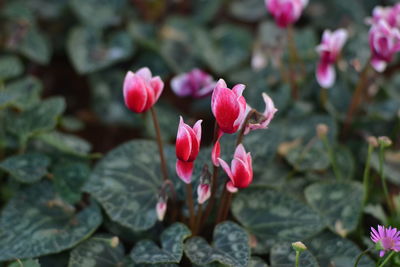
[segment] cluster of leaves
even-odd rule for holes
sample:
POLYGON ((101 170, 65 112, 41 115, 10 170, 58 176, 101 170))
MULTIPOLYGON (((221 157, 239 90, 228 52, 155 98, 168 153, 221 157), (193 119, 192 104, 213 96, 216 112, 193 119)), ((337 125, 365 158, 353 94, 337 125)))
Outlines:
MULTIPOLYGON (((366 144, 357 136, 344 144, 339 142, 339 130, 358 76, 351 63, 355 61, 365 63, 368 57, 367 28, 363 24, 364 19, 380 1, 312 0, 294 36, 307 75, 298 81, 302 101, 292 101, 289 88, 281 74, 273 65, 275 58, 270 54, 283 54, 282 60, 286 61, 285 36, 268 17, 262 0, 203 0, 183 1, 171 4, 167 1, 85 0, 0 1, 0 47, 0 201, 2 208, 0 218, 0 261, 11 266, 174 266, 191 262, 197 266, 291 266, 295 259, 289 243, 302 240, 310 249, 301 255, 300 266, 351 266, 361 249, 371 244, 365 238, 369 233, 361 225, 378 222, 399 225, 398 217, 386 217, 379 193, 374 194, 368 206, 363 206, 364 191, 361 182, 366 144), (124 107, 121 88, 125 70, 146 66, 165 79, 196 67, 202 67, 232 83, 247 84, 246 97, 250 105, 261 110, 263 106, 261 91, 270 94, 280 111, 268 131, 253 132, 244 138, 244 145, 253 155, 254 185, 235 196, 231 210, 233 220, 216 225, 212 237, 192 237, 189 229, 182 223, 157 223, 155 208, 161 181, 157 147, 154 141, 133 140, 118 146, 97 161, 99 155, 91 153, 91 144, 73 133, 82 128, 80 119, 65 115, 66 103, 63 97, 53 96, 54 88, 50 88, 50 96, 42 97, 46 77, 36 73, 37 69, 49 71, 57 65, 52 61, 56 56, 68 58, 74 70, 88 81, 93 113, 107 127, 124 126, 135 127, 142 137, 154 135, 147 119, 134 115, 124 107), (345 26, 351 29, 352 35, 345 50, 337 83, 329 92, 329 103, 325 110, 318 102, 319 89, 314 77, 316 54, 314 49, 324 28, 335 28, 345 26), (328 124, 330 141, 343 179, 335 179, 327 152, 315 133, 315 126, 320 123, 328 124), (252 51, 264 53, 268 64, 257 70, 251 68, 252 51)), ((357 133, 398 136, 399 127, 398 108, 400 104, 400 75, 392 75, 375 82, 381 89, 371 102, 363 107, 364 115, 356 120, 357 133)), ((157 107, 164 139, 172 140, 176 132, 179 110, 165 97, 157 107)), ((400 186, 400 152, 387 151, 385 170, 392 185, 400 186)), ((166 149, 169 170, 180 200, 184 199, 182 184, 175 174, 175 154, 173 144, 167 144, 166 149)), ((194 117, 198 113, 209 114, 209 97, 182 107, 194 117)), ((195 187, 204 164, 210 165, 210 147, 204 146, 196 162, 195 187)), ((235 135, 223 139, 223 158, 232 154, 235 135)), ((374 266, 374 260, 366 255, 358 266, 374 266)), ((372 166, 378 168, 378 158, 374 154, 372 166)))

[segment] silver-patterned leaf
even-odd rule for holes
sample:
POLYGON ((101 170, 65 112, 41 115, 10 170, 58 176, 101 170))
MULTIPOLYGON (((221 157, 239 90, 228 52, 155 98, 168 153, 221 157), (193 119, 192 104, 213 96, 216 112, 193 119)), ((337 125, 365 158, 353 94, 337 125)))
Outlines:
POLYGON ((308 202, 323 218, 328 227, 342 236, 344 236, 356 229, 362 211, 363 189, 362 185, 358 182, 321 182, 313 184, 306 188, 305 195, 308 202))
POLYGON ((231 208, 234 215, 239 222, 258 239, 263 240, 280 240, 285 241, 302 240, 316 234, 324 228, 324 224, 321 217, 309 207, 297 199, 287 196, 283 193, 274 191, 266 188, 255 188, 242 191, 235 197, 231 208))
POLYGON ((42 182, 31 187, 23 191, 10 200, 1 213, 0 222, 0 257, 0 261, 5 261, 17 258, 30 258, 59 252, 71 248, 94 232, 101 223, 102 219, 101 213, 99 208, 94 201, 88 206, 77 213, 73 206, 67 204, 56 198, 56 194, 51 183, 47 182, 42 182))
POLYGON ((135 247, 130 254, 131 258, 137 263, 179 263, 181 260, 183 252, 183 243, 185 239, 191 235, 191 231, 187 227, 187 226, 181 223, 175 223, 166 229, 161 235, 160 239, 162 248, 158 247, 153 241, 149 240, 144 240, 137 243, 135 247))
MULTIPOLYGON (((296 253, 292 247, 291 242, 285 242, 279 243, 274 245, 271 249, 270 254, 270 258, 271 266, 276 267, 292 267, 295 265, 295 261, 296 253)), ((316 258, 314 257, 310 251, 306 250, 300 254, 299 262, 299 266, 316 267, 321 267, 317 262, 316 258)))
POLYGON ((218 224, 215 228, 213 236, 213 244, 211 247, 207 242, 207 241, 200 237, 194 237, 185 242, 185 254, 190 259, 193 264, 202 265, 206 265, 214 262, 218 262, 233 267, 245 267, 248 265, 250 258, 250 250, 248 242, 248 236, 245 230, 235 223, 229 221, 218 224))
POLYGON ((0 168, 7 172, 19 182, 28 183, 33 183, 39 181, 47 172, 47 168, 50 163, 50 159, 46 156, 42 154, 36 153, 28 153, 26 154, 13 156, 6 159, 0 163, 0 168))
POLYGON ((118 242, 118 239, 112 239, 116 237, 114 237, 109 235, 99 234, 94 236, 80 244, 71 251, 68 267, 112 267, 121 266, 125 256, 124 249, 122 243, 118 242), (111 242, 117 242, 114 244, 111 242))
POLYGON ((157 201, 157 194, 162 182, 162 177, 159 168, 159 159, 157 145, 153 142, 136 140, 124 144, 116 148, 107 154, 95 167, 88 182, 83 188, 100 202, 111 219, 135 231, 147 230, 155 224, 156 220, 156 215, 155 208, 157 201))

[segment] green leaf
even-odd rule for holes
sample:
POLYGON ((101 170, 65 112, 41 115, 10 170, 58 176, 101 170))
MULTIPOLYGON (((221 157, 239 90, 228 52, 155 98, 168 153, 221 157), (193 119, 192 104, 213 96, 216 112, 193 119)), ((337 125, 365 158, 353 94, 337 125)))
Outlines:
MULTIPOLYGON (((277 267, 291 267, 295 265, 295 251, 292 247, 291 243, 287 242, 282 242, 284 243, 279 243, 274 245, 271 249, 270 256, 270 261, 272 266, 277 267)), ((299 266, 316 267, 321 267, 317 262, 316 258, 307 250, 300 254, 299 266)))
POLYGON ((81 162, 75 162, 61 162, 56 165, 53 170, 54 181, 56 190, 60 195, 62 199, 71 204, 77 203, 81 198, 81 189, 88 178, 90 174, 90 169, 88 165, 81 162))
POLYGON ((0 109, 10 105, 14 106, 21 110, 25 110, 28 109, 39 102, 42 89, 42 85, 40 81, 33 77, 29 76, 7 84, 5 89, 0 89, 0 109))
POLYGON ((126 2, 125 0, 107 1, 109 0, 85 0, 87 1, 72 0, 70 2, 72 9, 79 18, 83 23, 89 26, 98 27, 102 27, 112 25, 116 25, 120 23, 121 17, 115 15, 120 13, 126 2))
POLYGON ((231 208, 234 216, 245 228, 261 240, 280 240, 285 241, 302 240, 315 234, 321 231, 324 227, 321 217, 306 205, 297 200, 282 193, 267 189, 261 188, 255 188, 242 191, 235 197, 231 208))
POLYGON ((183 253, 183 242, 187 237, 191 236, 191 232, 184 224, 180 223, 175 223, 166 229, 161 235, 160 239, 162 248, 160 249, 153 241, 149 240, 139 241, 131 252, 130 255, 133 260, 137 263, 180 263, 183 253))
POLYGON ((249 263, 249 267, 268 267, 268 265, 260 258, 256 257, 252 257, 249 263))
POLYGON ((68 54, 76 70, 81 74, 89 73, 103 69, 113 64, 129 57, 134 52, 134 47, 131 39, 128 33, 121 31, 115 32, 104 42, 102 34, 99 30, 82 27, 77 27, 72 29, 68 36, 67 47, 68 54))
POLYGON ((20 75, 21 75, 24 70, 24 69, 23 65, 21 61, 18 57, 10 55, 5 55, 0 57, 0 80, 4 80, 16 77, 20 75))
POLYGON ((44 101, 29 109, 19 114, 11 114, 7 119, 6 126, 9 131, 19 137, 22 142, 26 142, 26 140, 34 135, 49 131, 55 128, 57 121, 58 117, 62 114, 65 108, 65 100, 60 97, 54 97, 44 101))
POLYGON ((248 243, 248 236, 245 230, 235 223, 229 221, 218 224, 215 228, 213 236, 213 244, 211 247, 207 242, 207 241, 200 237, 191 237, 185 244, 185 253, 192 263, 199 265, 205 265, 214 262, 219 262, 226 265, 234 267, 246 267, 250 260, 250 249, 248 243))
MULTIPOLYGON (((316 258, 320 266, 353 266, 356 258, 361 252, 361 251, 354 243, 349 240, 341 238, 333 233, 327 231, 320 234, 313 238, 308 242, 306 242, 307 246, 310 251, 316 258)), ((375 266, 374 262, 366 255, 364 255, 358 265, 358 267, 371 267, 375 266)))
MULTIPOLYGON (((383 171, 386 178, 391 182, 397 185, 400 185, 400 152, 394 151, 386 151, 385 153, 383 167, 383 171)), ((374 170, 379 173, 379 156, 377 152, 372 154, 371 161, 371 165, 374 170)))
POLYGON ((50 163, 50 159, 46 156, 42 154, 36 153, 27 153, 29 154, 18 155, 8 158, 0 163, 0 168, 7 172, 18 181, 24 183, 33 183, 38 181, 48 172, 47 169, 50 163))
POLYGON ((345 180, 352 180, 354 176, 355 172, 355 160, 353 155, 351 151, 348 147, 340 145, 334 148, 334 152, 339 171, 340 170, 341 174, 345 180))
POLYGON ((56 131, 51 131, 53 132, 45 133, 35 136, 34 139, 40 141, 42 144, 47 145, 56 149, 63 153, 64 153, 76 156, 86 157, 91 149, 91 144, 75 135, 67 134, 56 131))
POLYGON ((329 158, 326 152, 326 150, 321 141, 319 141, 311 144, 311 145, 307 144, 302 146, 298 146, 292 149, 286 154, 286 158, 289 163, 298 171, 317 171, 324 170, 328 168, 330 164, 329 158))
POLYGON ((192 9, 194 12, 194 14, 192 14, 192 18, 196 21, 200 23, 206 23, 213 19, 224 2, 221 0, 195 0, 193 1, 192 2, 192 9))
POLYGON ((153 142, 136 140, 122 145, 109 152, 95 167, 88 182, 83 188, 100 202, 103 207, 112 220, 135 231, 142 231, 150 228, 156 223, 156 215, 155 208, 157 201, 157 194, 162 182, 162 178, 159 166, 159 159, 157 145, 153 142))
POLYGON ((244 28, 242 28, 228 24, 223 24, 218 26, 211 31, 211 35, 208 35, 208 32, 204 30, 198 30, 196 33, 196 45, 199 51, 201 51, 201 55, 204 61, 218 74, 225 73, 240 65, 242 63, 250 56, 251 44, 251 34, 244 28))
POLYGON ((80 244, 71 251, 68 267, 109 267, 122 266, 122 262, 124 261, 124 249, 123 245, 119 242, 115 245, 112 244, 112 240, 113 236, 103 234, 99 234, 94 236, 80 244))
POLYGON ((358 220, 361 214, 362 209, 363 189, 362 185, 357 182, 321 182, 313 184, 306 188, 305 195, 308 202, 323 218, 327 226, 331 228, 334 231, 343 236, 347 235, 347 233, 354 231, 358 224, 358 220))
POLYGON ((248 22, 253 22, 258 21, 261 19, 266 16, 267 12, 266 13, 266 8, 264 0, 235 0, 231 2, 229 10, 232 15, 236 18, 243 21, 248 22))
POLYGON ((27 259, 29 260, 18 260, 10 264, 8 267, 39 267, 41 266, 38 260, 37 259, 35 260, 27 259))
POLYGON ((0 222, 0 257, 0 261, 11 260, 17 258, 30 258, 48 254, 56 253, 71 248, 94 232, 101 223, 102 219, 101 213, 99 208, 93 200, 89 206, 76 213, 74 207, 62 202, 57 199, 51 183, 47 182, 42 182, 31 187, 12 198, 8 203, 1 213, 0 222))

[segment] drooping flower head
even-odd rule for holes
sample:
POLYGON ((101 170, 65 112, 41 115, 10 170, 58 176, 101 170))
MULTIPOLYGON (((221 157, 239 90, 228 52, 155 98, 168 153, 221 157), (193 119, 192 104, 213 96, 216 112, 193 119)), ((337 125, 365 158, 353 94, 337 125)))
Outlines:
POLYGON ((201 176, 200 177, 200 182, 197 189, 198 201, 199 204, 202 204, 210 198, 211 194, 211 185, 210 187, 211 179, 211 175, 208 169, 208 165, 204 165, 201 176))
POLYGON ((157 217, 159 221, 163 221, 164 218, 167 210, 167 198, 164 196, 160 196, 158 201, 156 205, 156 211, 157 217))
POLYGON ((329 30, 325 30, 323 34, 322 41, 320 45, 318 45, 316 49, 320 56, 320 60, 318 64, 316 74, 317 80, 321 87, 326 88, 331 87, 334 83, 336 75, 334 65, 337 60, 344 45, 347 39, 348 34, 345 29, 339 29, 333 32, 329 30))
POLYGON ((250 153, 246 153, 244 146, 240 143, 236 148, 233 159, 231 163, 231 167, 223 160, 219 157, 218 159, 221 166, 227 174, 230 179, 226 186, 227 186, 228 191, 232 192, 232 193, 236 192, 240 188, 245 188, 249 186, 252 181, 253 177, 252 160, 250 153))
POLYGON ((216 83, 213 79, 213 77, 207 73, 199 69, 193 69, 192 71, 175 76, 171 81, 171 87, 175 94, 182 97, 191 96, 195 98, 199 98, 204 97, 210 94, 214 88, 216 83))
POLYGON ((371 229, 371 240, 375 243, 379 243, 382 249, 380 252, 380 257, 384 256, 386 252, 392 250, 398 252, 400 251, 400 231, 399 231, 395 228, 390 227, 386 228, 384 226, 378 225, 378 230, 375 230, 372 226, 371 229))
POLYGON ((245 85, 241 84, 238 84, 233 87, 232 90, 228 88, 224 80, 220 79, 217 83, 212 95, 211 104, 212 111, 218 124, 220 130, 225 133, 231 134, 236 132, 239 128, 245 118, 246 106, 246 101, 242 94, 243 90, 245 89, 245 85))
POLYGON ((123 86, 123 92, 125 104, 128 108, 134 112, 139 113, 145 112, 153 106, 157 101, 161 94, 163 90, 164 85, 162 81, 159 76, 153 77, 151 71, 146 67, 140 69, 135 73, 130 71, 126 74, 123 86))
POLYGON ((371 64, 376 71, 380 72, 384 71, 387 65, 392 59, 395 53, 400 52, 400 33, 399 29, 392 27, 384 20, 380 20, 380 21, 372 26, 369 32, 369 42, 372 56, 371 59, 371 64))
MULTIPOLYGON (((266 129, 270 123, 274 116, 274 115, 278 110, 276 109, 272 100, 266 93, 262 93, 262 95, 265 105, 265 109, 263 113, 262 114, 258 112, 254 112, 252 117, 249 122, 246 126, 244 134, 247 135, 250 131, 260 129, 266 129)), ((246 112, 246 116, 247 118, 247 114, 251 111, 251 109, 248 105, 246 112)))
POLYGON ((202 120, 197 121, 192 128, 184 122, 182 117, 180 117, 180 122, 178 128, 177 136, 176 141, 176 154, 177 158, 176 169, 178 176, 186 183, 190 183, 193 170, 194 162, 198 154, 200 149, 201 135, 201 126, 202 120))
POLYGON ((284 28, 291 24, 295 23, 300 17, 304 8, 305 8, 308 3, 308 0, 265 0, 266 6, 268 10, 273 16, 277 25, 280 27, 284 28))

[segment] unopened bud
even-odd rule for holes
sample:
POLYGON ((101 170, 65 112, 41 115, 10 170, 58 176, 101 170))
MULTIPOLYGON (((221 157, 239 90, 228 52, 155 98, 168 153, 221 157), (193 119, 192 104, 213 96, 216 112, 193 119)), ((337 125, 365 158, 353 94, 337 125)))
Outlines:
POLYGON ((208 184, 199 184, 198 188, 197 189, 198 199, 198 203, 201 204, 202 204, 210 198, 211 194, 210 185, 208 184))
POLYGON ((292 246, 295 251, 302 252, 308 249, 307 248, 302 242, 301 242, 300 241, 292 243, 292 246))
POLYGON ((368 136, 367 139, 368 144, 375 148, 379 146, 379 144, 377 138, 374 136, 368 136))
POLYGON ((380 136, 382 137, 378 137, 378 141, 379 145, 383 147, 384 148, 388 147, 392 145, 392 141, 386 136, 380 136))
POLYGON ((329 129, 327 125, 325 124, 318 124, 316 127, 317 136, 320 138, 322 138, 326 136, 328 132, 329 129))
POLYGON ((157 217, 159 221, 163 221, 164 218, 166 213, 167 207, 167 196, 163 194, 162 193, 159 197, 159 199, 156 205, 156 209, 157 217))
POLYGON ((112 247, 114 248, 118 246, 119 242, 119 238, 116 236, 112 238, 111 239, 110 243, 111 247, 112 247))

